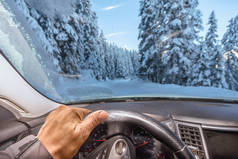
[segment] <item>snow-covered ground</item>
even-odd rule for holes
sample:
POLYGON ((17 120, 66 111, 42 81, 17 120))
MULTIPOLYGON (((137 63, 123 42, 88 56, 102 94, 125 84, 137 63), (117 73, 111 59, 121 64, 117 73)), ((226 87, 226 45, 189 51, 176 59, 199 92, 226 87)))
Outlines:
POLYGON ((83 100, 106 98, 123 97, 129 96, 144 97, 164 97, 187 98, 205 98, 234 100, 238 99, 238 92, 225 89, 209 87, 187 87, 175 85, 163 85, 155 83, 148 82, 138 79, 123 79, 102 81, 90 80, 90 78, 83 78, 78 80, 72 79, 67 79, 63 78, 60 82, 57 89, 65 101, 70 102, 75 102, 83 100))

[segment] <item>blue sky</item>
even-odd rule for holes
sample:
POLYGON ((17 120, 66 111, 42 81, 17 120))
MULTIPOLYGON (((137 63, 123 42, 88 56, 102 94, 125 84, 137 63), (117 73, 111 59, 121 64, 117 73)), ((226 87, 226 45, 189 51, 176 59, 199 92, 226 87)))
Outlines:
MULTIPOLYGON (((109 42, 113 42, 122 47, 133 49, 137 49, 138 43, 138 27, 140 19, 138 16, 139 12, 139 0, 92 0, 93 9, 96 11, 98 17, 98 21, 100 29, 102 29, 106 37, 109 42)), ((199 8, 203 14, 203 18, 204 30, 201 35, 205 35, 207 29, 206 25, 210 14, 214 9, 218 20, 218 33, 221 38, 225 31, 229 20, 237 15, 238 15, 238 0, 199 0, 199 8)))

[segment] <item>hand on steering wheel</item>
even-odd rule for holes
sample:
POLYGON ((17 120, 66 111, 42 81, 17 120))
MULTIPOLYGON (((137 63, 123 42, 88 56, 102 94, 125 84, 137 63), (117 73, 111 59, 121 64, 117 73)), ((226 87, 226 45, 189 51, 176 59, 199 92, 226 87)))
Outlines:
POLYGON ((142 127, 152 134, 151 135, 172 150, 175 156, 180 159, 194 159, 194 157, 190 150, 183 143, 170 129, 149 117, 138 113, 119 111, 108 111, 108 115, 105 111, 98 111, 93 113, 89 115, 83 120, 84 116, 91 112, 87 109, 79 108, 70 108, 65 106, 61 106, 51 113, 47 118, 38 135, 39 139, 49 152, 55 159, 69 159, 73 157, 84 143, 91 133, 95 127, 105 120, 104 124, 107 125, 108 130, 108 135, 112 137, 98 147, 88 155, 88 159, 94 159, 101 155, 100 157, 107 159, 120 159, 124 158, 133 159, 135 158, 135 153, 133 144, 130 140, 126 135, 131 127, 138 126, 142 127), (108 117, 107 121, 105 119, 108 117))
POLYGON ((80 108, 72 108, 65 106, 60 106, 59 108, 49 114, 44 124, 40 130, 37 137, 45 147, 54 159, 71 159, 77 152, 86 140, 95 127, 107 118, 108 114, 104 111, 98 111, 90 114, 85 119, 83 118, 92 111, 86 109, 80 108))

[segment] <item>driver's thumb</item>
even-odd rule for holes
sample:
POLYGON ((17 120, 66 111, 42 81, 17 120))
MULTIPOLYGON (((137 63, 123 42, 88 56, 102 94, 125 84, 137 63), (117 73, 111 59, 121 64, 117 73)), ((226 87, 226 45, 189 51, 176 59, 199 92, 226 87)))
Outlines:
POLYGON ((108 115, 105 111, 101 110, 99 111, 97 111, 90 114, 86 117, 82 123, 82 124, 85 128, 91 132, 92 130, 93 132, 93 129, 105 120, 108 116, 108 115))

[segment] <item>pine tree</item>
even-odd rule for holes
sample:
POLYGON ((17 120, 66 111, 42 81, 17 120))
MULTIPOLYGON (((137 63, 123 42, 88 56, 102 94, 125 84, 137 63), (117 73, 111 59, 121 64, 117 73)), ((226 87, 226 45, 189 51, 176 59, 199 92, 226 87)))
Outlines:
POLYGON ((137 51, 133 50, 128 52, 130 53, 129 54, 133 69, 132 74, 133 75, 137 75, 138 73, 139 68, 140 64, 139 61, 140 57, 137 51))
POLYGON ((76 0, 73 6, 74 12, 73 10, 73 14, 70 17, 69 21, 69 25, 74 29, 77 34, 76 38, 78 39, 74 39, 77 41, 77 52, 80 63, 81 70, 86 68, 84 52, 84 48, 83 35, 84 37, 83 25, 85 22, 84 23, 83 18, 82 7, 83 9, 82 1, 80 0, 76 0))
POLYGON ((124 58, 123 51, 122 53, 120 49, 117 49, 117 53, 116 58, 117 59, 116 64, 116 77, 119 78, 125 78, 129 75, 129 71, 126 65, 126 60, 124 58))
POLYGON ((38 24, 41 28, 43 33, 41 35, 45 35, 46 39, 43 41, 46 43, 50 43, 47 45, 49 45, 46 49, 48 54, 53 57, 54 64, 58 69, 57 71, 64 74, 76 75, 80 73, 81 68, 80 64, 82 59, 83 58, 79 57, 81 51, 79 46, 78 39, 77 31, 76 31, 71 22, 67 17, 63 17, 55 14, 55 18, 50 18, 46 16, 32 8, 30 8, 31 12, 30 11, 32 17, 37 20, 38 24))
POLYGON ((229 22, 229 24, 226 32, 223 37, 222 41, 223 47, 224 55, 226 58, 226 80, 228 84, 230 89, 234 90, 238 90, 238 77, 237 73, 238 69, 238 31, 238 16, 235 16, 237 17, 231 19, 229 22))
POLYGON ((57 73, 58 72, 62 72, 62 68, 58 66, 61 63, 62 59, 60 54, 60 50, 56 41, 54 35, 58 33, 58 30, 55 28, 53 23, 51 19, 42 14, 33 8, 28 8, 29 10, 29 14, 28 16, 25 12, 25 16, 29 19, 33 19, 31 21, 35 20, 37 22, 32 27, 36 30, 38 30, 34 33, 38 34, 39 39, 42 41, 45 51, 42 52, 40 56, 42 57, 44 53, 47 58, 51 59, 53 63, 53 67, 55 67, 57 73))
POLYGON ((214 77, 214 81, 212 81, 212 86, 220 88, 228 88, 228 84, 226 80, 225 73, 226 75, 225 64, 225 59, 222 51, 222 47, 220 46, 218 46, 217 53, 215 57, 216 63, 215 68, 216 68, 213 73, 214 73, 215 79, 214 77))
POLYGON ((114 48, 111 44, 107 44, 105 53, 105 57, 106 71, 106 76, 107 78, 112 80, 115 79, 116 75, 115 74, 115 64, 116 58, 115 60, 115 55, 114 51, 115 52, 114 48))
POLYGON ((206 83, 210 83, 207 85, 210 86, 222 88, 226 87, 227 84, 225 83, 224 57, 223 58, 221 47, 217 39, 218 38, 217 31, 217 22, 214 11, 213 11, 210 16, 209 18, 208 25, 210 26, 208 32, 206 36, 205 41, 206 51, 205 49, 207 56, 205 60, 204 58, 204 62, 206 63, 208 70, 209 74, 210 73, 207 77, 203 78, 205 82, 206 81, 209 81, 206 83))
POLYGON ((72 25, 69 24, 70 21, 68 17, 61 17, 57 15, 56 15, 54 19, 54 27, 57 31, 56 35, 54 32, 55 41, 57 42, 58 47, 60 50, 60 52, 61 60, 59 64, 62 70, 62 74, 63 73, 71 75, 76 75, 75 78, 79 74, 81 69, 80 66, 80 62, 78 42, 78 36, 72 25))
POLYGON ((154 75, 153 73, 154 71, 152 70, 153 64, 153 54, 155 53, 156 47, 156 36, 155 31, 156 31, 154 27, 157 22, 156 23, 155 1, 153 0, 141 0, 140 3, 140 12, 139 16, 141 17, 141 21, 139 27, 139 37, 138 37, 140 41, 139 48, 139 52, 141 57, 140 62, 141 66, 139 70, 140 77, 141 76, 143 76, 143 78, 147 78, 152 80, 154 75))
POLYGON ((136 51, 132 51, 122 48, 121 48, 114 44, 107 44, 105 55, 105 59, 107 74, 107 78, 112 80, 118 78, 128 78, 135 77, 136 73, 136 70, 138 70, 139 64, 138 58, 138 54, 136 51))
POLYGON ((195 58, 194 59, 194 66, 192 67, 193 73, 191 81, 191 85, 194 86, 201 86, 203 82, 204 78, 204 74, 202 74, 207 72, 202 72, 204 69, 205 71, 206 63, 204 59, 206 57, 207 57, 205 49, 205 42, 203 39, 201 42, 200 40, 200 45, 198 46, 199 48, 199 53, 197 57, 195 58))
POLYGON ((225 74, 224 65, 225 67, 224 60, 224 56, 223 56, 221 47, 219 44, 217 32, 217 22, 214 11, 210 15, 208 23, 209 27, 209 28, 204 41, 201 46, 202 48, 200 52, 201 53, 200 58, 196 65, 198 69, 197 75, 198 75, 193 81, 193 85, 218 87, 221 88, 226 88, 227 84, 225 80, 225 74))
POLYGON ((141 22, 139 27, 140 31, 139 36, 140 41, 139 50, 141 57, 140 64, 141 62, 141 67, 139 71, 140 74, 145 74, 147 78, 155 82, 164 83, 184 85, 190 85, 191 80, 193 75, 192 68, 192 64, 195 58, 200 55, 197 44, 200 39, 198 35, 199 31, 202 29, 201 22, 201 13, 197 8, 198 4, 198 0, 186 0, 182 1, 178 0, 172 0, 168 1, 164 0, 158 1, 144 1, 146 0, 140 2, 141 6, 140 10, 141 22))
POLYGON ((197 8, 198 4, 198 0, 185 0, 183 1, 178 0, 174 1, 169 1, 164 5, 168 7, 166 15, 168 15, 168 19, 167 26, 164 43, 163 49, 160 50, 163 52, 163 62, 164 66, 162 76, 163 78, 162 83, 185 85, 191 85, 191 82, 193 75, 192 67, 195 60, 200 53, 198 47, 197 43, 199 42, 200 38, 198 34, 202 27, 201 24, 202 23, 201 18, 201 13, 197 8))
POLYGON ((86 0, 82 1, 82 10, 84 25, 83 23, 84 38, 83 36, 84 51, 84 55, 86 63, 87 68, 85 69, 91 69, 96 79, 101 80, 106 78, 105 63, 105 59, 102 45, 101 44, 99 38, 99 29, 97 24, 97 20, 96 13, 91 10, 91 4, 89 0, 86 0))

